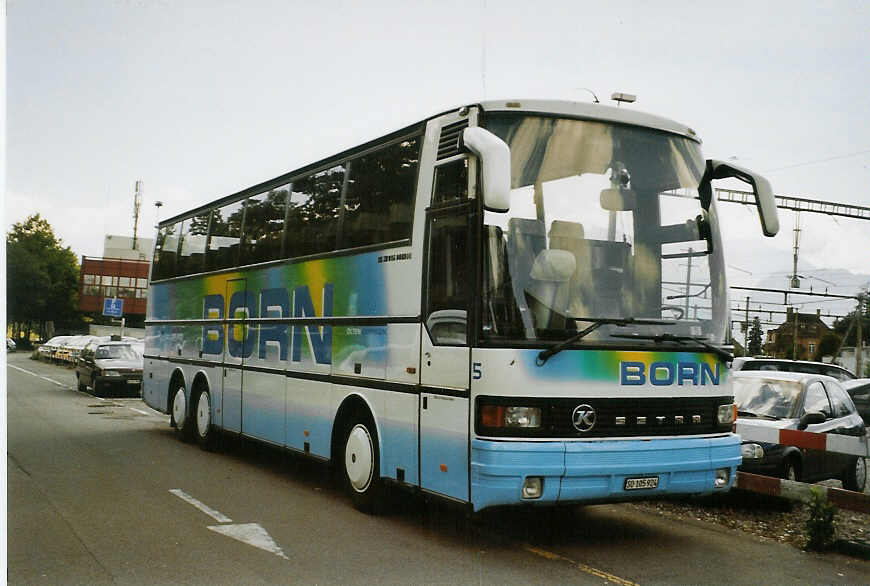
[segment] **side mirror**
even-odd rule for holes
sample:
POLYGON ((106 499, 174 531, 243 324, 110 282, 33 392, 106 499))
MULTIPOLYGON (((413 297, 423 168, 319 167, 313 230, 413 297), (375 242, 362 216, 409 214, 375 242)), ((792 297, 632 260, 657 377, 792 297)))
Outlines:
POLYGON ((811 412, 803 415, 800 419, 798 425, 798 429, 801 430, 807 429, 808 425, 822 423, 826 422, 826 418, 824 414, 820 412, 811 412))
POLYGON ((487 130, 480 127, 468 127, 463 131, 462 144, 480 159, 482 184, 484 205, 487 210, 502 213, 507 212, 510 208, 511 167, 510 162, 510 150, 507 144, 497 136, 487 130))
POLYGON ((749 170, 730 163, 714 160, 707 160, 707 166, 699 188, 702 201, 706 209, 712 198, 712 191, 710 183, 713 179, 735 178, 752 186, 764 235, 770 237, 775 236, 779 230, 779 223, 775 198, 770 184, 764 177, 749 170))

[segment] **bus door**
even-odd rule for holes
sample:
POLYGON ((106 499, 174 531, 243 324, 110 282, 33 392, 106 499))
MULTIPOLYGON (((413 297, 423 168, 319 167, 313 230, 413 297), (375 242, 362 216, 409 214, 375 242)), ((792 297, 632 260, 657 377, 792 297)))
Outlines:
POLYGON ((474 223, 473 206, 466 197, 443 198, 437 196, 440 182, 443 190, 448 182, 452 193, 466 193, 467 164, 464 157, 436 168, 433 204, 427 212, 424 312, 421 347, 420 448, 420 481, 423 489, 465 501, 469 499, 469 471, 468 452, 469 430, 469 362, 470 358, 468 318, 471 314, 471 295, 475 276, 474 251, 472 235, 474 223))
POLYGON ((244 363, 246 349, 248 345, 248 327, 242 320, 248 317, 248 292, 246 286, 246 279, 233 279, 226 282, 226 290, 227 309, 226 342, 224 350, 222 385, 222 425, 224 430, 235 432, 241 432, 243 372, 242 368, 244 363))

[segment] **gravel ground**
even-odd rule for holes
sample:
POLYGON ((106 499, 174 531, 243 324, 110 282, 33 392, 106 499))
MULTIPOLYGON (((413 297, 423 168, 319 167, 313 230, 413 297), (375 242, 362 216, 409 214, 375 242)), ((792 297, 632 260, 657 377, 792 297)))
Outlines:
MULTIPOLYGON (((727 494, 714 497, 641 502, 630 505, 671 518, 682 519, 692 518, 701 521, 710 522, 802 548, 806 545, 806 533, 804 527, 808 514, 805 504, 733 489, 727 494)), ((837 539, 856 542, 870 547, 870 515, 851 511, 839 510, 836 519, 837 539)))

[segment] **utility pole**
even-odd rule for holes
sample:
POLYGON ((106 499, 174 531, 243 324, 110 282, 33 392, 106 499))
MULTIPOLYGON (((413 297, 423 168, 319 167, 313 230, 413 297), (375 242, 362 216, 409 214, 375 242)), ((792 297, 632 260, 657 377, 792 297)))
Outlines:
POLYGON ((795 214, 794 242, 793 247, 793 274, 791 278, 791 288, 800 288, 800 281, 797 274, 797 270, 799 247, 800 233, 801 231, 799 227, 800 223, 800 211, 796 211, 795 214))
POLYGON ((142 180, 136 180, 134 188, 134 213, 133 246, 133 250, 137 250, 137 241, 138 223, 142 198, 142 180))
POLYGON ((744 356, 748 356, 748 350, 749 324, 749 303, 750 297, 748 296, 746 297, 745 316, 745 323, 744 352, 744 356))
POLYGON ((863 378, 863 363, 862 356, 863 352, 862 333, 862 326, 865 298, 864 294, 858 294, 858 306, 856 314, 857 324, 856 355, 856 360, 855 375, 859 378, 863 378))
POLYGON ((793 341, 793 348, 792 359, 797 361, 796 348, 797 344, 798 326, 798 314, 797 307, 794 307, 794 312, 795 320, 794 318, 793 341))

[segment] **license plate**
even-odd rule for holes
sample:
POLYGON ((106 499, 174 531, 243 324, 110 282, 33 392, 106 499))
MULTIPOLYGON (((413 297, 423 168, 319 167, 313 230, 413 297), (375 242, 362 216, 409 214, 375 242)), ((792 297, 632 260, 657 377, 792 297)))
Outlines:
POLYGON ((140 384, 141 380, 139 379, 128 379, 127 382, 127 384, 140 384))
POLYGON ((630 478, 625 479, 624 490, 655 489, 658 485, 659 477, 655 476, 656 477, 630 478))

